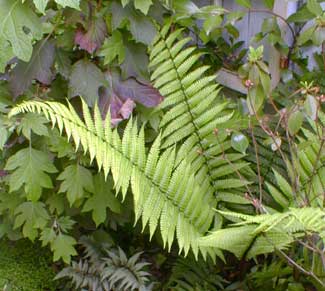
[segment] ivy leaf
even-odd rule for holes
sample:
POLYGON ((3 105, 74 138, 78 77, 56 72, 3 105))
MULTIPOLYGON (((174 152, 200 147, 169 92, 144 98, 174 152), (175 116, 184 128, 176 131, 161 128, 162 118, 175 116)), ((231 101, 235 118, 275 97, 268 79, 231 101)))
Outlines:
POLYGON ((35 79, 44 84, 49 85, 53 78, 53 73, 51 70, 54 60, 55 48, 53 43, 49 41, 40 41, 34 48, 32 56, 29 62, 19 61, 18 63, 12 71, 10 75, 9 84, 15 98, 25 92, 29 87, 34 79, 35 79))
POLYGON ((11 214, 9 215, 14 215, 14 213, 18 206, 24 202, 24 200, 22 196, 21 198, 21 193, 17 192, 11 193, 9 194, 5 192, 1 192, 0 195, 0 213, 3 214, 7 211, 11 214))
POLYGON ((143 17, 143 14, 135 9, 130 5, 124 7, 120 4, 116 2, 111 3, 112 21, 112 27, 114 31, 121 26, 125 26, 126 20, 129 24, 130 31, 134 38, 136 42, 140 42, 146 45, 150 45, 154 38, 157 32, 157 30, 153 23, 147 17, 143 17))
MULTIPOLYGON (((55 0, 55 2, 63 7, 69 7, 74 8, 78 10, 80 10, 79 4, 80 5, 79 0, 55 0)), ((34 4, 38 11, 39 11, 43 14, 45 14, 45 10, 49 0, 33 0, 34 4)))
POLYGON ((22 133, 26 138, 30 140, 32 130, 35 134, 42 136, 48 136, 48 130, 45 124, 48 123, 47 119, 41 115, 34 113, 28 113, 23 116, 19 125, 17 129, 19 133, 22 132, 22 133))
POLYGON ((78 95, 83 97, 89 106, 94 106, 99 97, 98 92, 99 88, 103 86, 107 86, 107 82, 105 79, 104 75, 97 66, 87 60, 81 60, 73 65, 71 74, 70 79, 70 97, 78 96, 78 95))
POLYGON ((149 9, 153 3, 152 4, 152 0, 134 0, 134 4, 135 8, 141 10, 139 11, 143 12, 143 14, 147 15, 147 14, 149 10, 149 9))
POLYGON ((288 128, 291 135, 293 135, 297 133, 301 128, 303 121, 304 117, 302 113, 299 111, 295 111, 297 112, 292 113, 289 118, 288 121, 288 128))
POLYGON ((105 21, 101 18, 99 17, 95 17, 97 18, 92 19, 88 25, 86 31, 80 28, 77 31, 75 37, 75 44, 79 45, 81 49, 85 50, 92 54, 93 53, 99 48, 101 47, 107 34, 107 30, 105 21))
POLYGON ((239 152, 245 154, 247 149, 249 145, 249 142, 247 138, 244 134, 240 133, 233 133, 231 139, 231 144, 232 148, 239 152))
MULTIPOLYGON (((0 0, 0 37, 1 43, 4 39, 9 42, 12 48, 13 54, 23 61, 28 62, 32 54, 32 43, 33 39, 40 39, 42 35, 42 26, 40 21, 36 14, 31 10, 27 2, 23 3, 21 0, 11 1, 13 0, 0 0), (26 28, 29 28, 27 33, 26 28)), ((1 63, 8 61, 2 59, 0 62, 1 63)), ((10 49, 9 54, 11 55, 10 49)))
POLYGON ((57 172, 55 167, 49 158, 47 154, 41 151, 33 149, 32 147, 23 149, 22 149, 8 159, 5 169, 9 171, 13 171, 10 175, 9 183, 10 185, 10 192, 17 191, 23 184, 28 199, 35 202, 40 198, 42 192, 42 188, 51 188, 53 187, 51 179, 47 173, 53 173, 57 172))
POLYGON ((14 228, 17 228, 23 226, 23 229, 22 229, 24 237, 28 237, 29 239, 33 240, 37 237, 38 233, 38 229, 43 229, 47 224, 50 217, 46 211, 44 203, 40 202, 25 202, 16 208, 15 214, 17 215, 15 221, 14 228))
POLYGON ((99 56, 105 57, 104 58, 104 65, 110 64, 117 56, 118 62, 119 64, 124 63, 123 62, 125 58, 125 49, 123 41, 122 34, 117 30, 115 30, 110 38, 106 39, 99 54, 99 56))
POLYGON ((77 253, 74 247, 77 243, 75 239, 73 237, 60 233, 54 240, 51 245, 51 250, 54 252, 53 257, 53 261, 57 261, 62 258, 65 263, 69 264, 71 260, 71 256, 73 256, 77 255, 77 253))
POLYGON ((61 136, 58 130, 54 128, 54 129, 50 131, 50 135, 47 139, 47 141, 50 151, 55 152, 56 152, 57 157, 60 158, 67 156, 70 158, 74 158, 75 156, 75 152, 73 147, 71 143, 68 142, 66 138, 61 136))
POLYGON ((316 16, 321 16, 323 11, 322 7, 321 6, 318 2, 317 0, 307 0, 307 9, 316 16))
POLYGON ((251 8, 252 6, 251 1, 249 0, 235 0, 238 4, 247 8, 251 8))
POLYGON ((78 164, 74 165, 71 165, 65 168, 65 170, 61 173, 57 179, 62 181, 59 191, 60 193, 65 192, 67 193, 67 198, 71 206, 78 200, 85 197, 85 191, 92 192, 94 191, 93 179, 90 171, 83 167, 78 164))
POLYGON ((33 2, 38 11, 42 13, 43 14, 45 14, 45 10, 49 0, 33 0, 33 2))
POLYGON ((56 3, 60 5, 64 8, 64 7, 68 7, 73 8, 77 10, 80 10, 80 0, 55 0, 56 3))
POLYGON ((56 236, 56 234, 53 228, 52 228, 47 227, 43 229, 41 233, 40 239, 42 242, 42 246, 44 247, 49 244, 53 242, 55 240, 56 236))
POLYGON ((106 209, 108 208, 112 210, 113 212, 120 213, 121 209, 120 203, 117 199, 112 192, 113 181, 109 178, 106 182, 102 174, 99 174, 94 177, 94 192, 92 196, 87 200, 84 206, 82 211, 85 212, 92 211, 92 217, 97 227, 106 220, 106 216, 107 214, 106 209))

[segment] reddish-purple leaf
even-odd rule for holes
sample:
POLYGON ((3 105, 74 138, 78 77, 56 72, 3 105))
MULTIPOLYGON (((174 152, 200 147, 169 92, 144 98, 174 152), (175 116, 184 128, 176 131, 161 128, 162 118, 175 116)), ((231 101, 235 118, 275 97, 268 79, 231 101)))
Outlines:
POLYGON ((151 85, 140 82, 134 78, 130 78, 124 81, 123 81, 118 73, 114 72, 109 72, 106 76, 110 81, 112 88, 113 92, 122 100, 127 101, 125 100, 130 99, 147 107, 155 107, 160 104, 163 100, 163 98, 160 94, 158 90, 151 85))
POLYGON ((107 90, 100 92, 102 93, 99 100, 99 106, 101 110, 103 117, 106 116, 108 110, 110 107, 111 122, 112 126, 116 126, 123 120, 128 119, 131 115, 136 105, 134 101, 130 99, 128 99, 124 102, 117 96, 114 94, 108 96, 108 90, 107 90))
POLYGON ((119 111, 120 115, 124 118, 122 119, 128 119, 131 115, 133 111, 133 110, 136 106, 135 102, 133 100, 129 99, 127 99, 123 104, 119 111))
POLYGON ((78 28, 75 35, 75 44, 79 45, 81 49, 88 51, 90 53, 94 53, 97 49, 101 47, 107 34, 107 30, 105 21, 101 18, 94 18, 90 23, 86 30, 82 28, 78 28))
POLYGON ((51 69, 54 61, 55 51, 55 47, 52 41, 40 41, 34 47, 32 56, 29 62, 26 62, 19 60, 17 64, 10 74, 9 82, 12 93, 15 98, 24 93, 29 87, 34 79, 48 86, 52 81, 54 75, 51 69))
POLYGON ((133 78, 128 79, 124 81, 122 80, 120 75, 116 72, 107 72, 106 77, 110 84, 110 88, 105 88, 100 91, 99 106, 101 110, 103 117, 106 116, 109 107, 112 120, 112 125, 115 126, 124 119, 128 119, 132 113, 136 105, 136 102, 141 104, 147 107, 154 107, 158 105, 164 99, 155 88, 148 84, 141 83, 133 78))

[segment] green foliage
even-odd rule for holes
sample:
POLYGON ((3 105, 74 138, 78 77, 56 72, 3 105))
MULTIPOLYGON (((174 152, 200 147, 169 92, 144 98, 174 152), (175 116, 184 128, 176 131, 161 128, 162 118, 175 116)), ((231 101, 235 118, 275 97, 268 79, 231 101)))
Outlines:
POLYGON ((31 148, 26 148, 19 151, 9 159, 6 165, 5 169, 9 171, 13 171, 10 177, 10 192, 16 191, 24 185, 24 189, 29 200, 36 202, 41 197, 42 188, 52 188, 52 183, 50 178, 47 173, 54 173, 57 171, 55 167, 51 162, 48 155, 46 153, 37 150, 30 147, 31 148))
POLYGON ((180 250, 187 254, 191 248, 197 257, 200 250, 205 257, 209 251, 212 256, 211 249, 198 246, 197 239, 209 229, 213 213, 209 198, 205 193, 205 187, 196 184, 195 178, 190 166, 185 160, 178 165, 175 161, 175 152, 172 148, 159 156, 160 136, 156 139, 148 155, 145 152, 143 127, 139 133, 137 127, 133 120, 129 121, 124 133, 122 141, 116 130, 111 130, 111 120, 108 114, 103 125, 98 107, 95 107, 94 118, 92 118, 86 103, 82 101, 84 122, 81 120, 70 104, 68 108, 59 103, 30 101, 22 104, 11 111, 11 116, 23 112, 42 112, 47 119, 58 125, 60 132, 64 129, 67 135, 68 139, 72 138, 77 149, 81 144, 84 150, 89 153, 91 160, 96 159, 99 169, 103 169, 106 177, 111 170, 115 187, 117 193, 121 192, 124 199, 130 184, 133 194, 136 220, 142 217, 143 229, 148 223, 151 237, 156 230, 159 222, 161 234, 165 245, 170 249, 176 233, 180 250), (184 173, 189 178, 186 180, 182 179, 184 173), (182 197, 178 196, 181 191, 182 197))
POLYGON ((35 247, 35 245, 25 240, 14 242, 9 242, 5 240, 0 243, 0 289, 18 291, 24 290, 29 291, 57 290, 58 284, 52 280, 54 279, 55 273, 51 266, 52 262, 50 252, 35 247), (4 289, 6 285, 8 289, 4 289))
MULTIPOLYGON (((63 272, 75 283, 58 289, 74 288, 93 290, 165 290, 324 290, 325 267, 323 255, 324 159, 324 22, 323 1, 309 0, 298 6, 298 11, 286 19, 269 9, 277 8, 274 0, 263 0, 257 8, 255 1, 234 1, 243 8, 234 12, 215 5, 203 6, 196 1, 113 0, 109 1, 59 0, 0 0, 0 238, 15 240, 25 237, 33 241, 36 250, 40 250, 37 240, 52 251, 55 271, 69 265, 63 272), (246 49, 240 22, 249 11, 248 22, 262 11, 268 15, 246 49), (221 67, 225 73, 242 82, 246 96, 222 87, 215 82, 217 72, 221 67), (274 79, 274 66, 268 58, 270 47, 280 55, 280 82, 274 79), (77 243, 84 234, 109 245, 99 246, 83 239, 81 245, 77 243), (317 52, 307 58, 305 52, 311 50, 317 52), (70 99, 66 108, 64 98, 70 99)), ((0 289, 16 288, 16 284, 3 286, 0 276, 0 289)))
POLYGON ((184 47, 191 41, 190 37, 178 39, 182 33, 182 28, 169 34, 170 27, 166 24, 154 41, 150 56, 150 67, 154 68, 151 77, 154 85, 165 98, 159 108, 166 110, 160 124, 162 132, 162 148, 167 148, 177 144, 181 144, 177 157, 177 163, 185 159, 194 165, 197 180, 203 184, 205 196, 209 198, 224 190, 225 195, 230 194, 238 194, 237 190, 250 184, 243 176, 239 178, 235 171, 244 171, 249 172, 248 165, 240 160, 241 156, 232 154, 230 150, 232 144, 237 151, 236 144, 229 142, 226 131, 227 127, 237 128, 231 120, 235 113, 227 108, 228 104, 219 96, 220 88, 215 82, 215 76, 204 76, 209 66, 196 66, 201 55, 194 47, 184 47))
MULTIPOLYGON (((28 3, 22 3, 19 1, 1 0, 0 5, 1 9, 0 16, 1 21, 0 28, 1 52, 6 52, 4 56, 5 60, 9 60, 11 57, 16 56, 20 59, 27 62, 31 57, 33 48, 32 43, 32 39, 40 39, 42 35, 40 20, 34 12, 29 6, 28 3), (27 35, 23 27, 27 27, 30 31, 27 35)), ((0 72, 4 72, 4 66, 0 66, 0 72)), ((0 63, 4 64, 3 59, 0 63)))

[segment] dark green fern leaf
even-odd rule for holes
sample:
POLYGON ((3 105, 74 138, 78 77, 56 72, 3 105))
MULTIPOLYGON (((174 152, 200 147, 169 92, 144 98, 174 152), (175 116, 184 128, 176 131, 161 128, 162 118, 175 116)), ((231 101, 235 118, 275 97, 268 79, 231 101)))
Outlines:
POLYGON ((182 29, 170 32, 170 28, 167 24, 162 29, 154 41, 150 54, 150 66, 153 70, 151 77, 154 85, 165 98, 160 107, 165 113, 160 125, 162 129, 162 148, 167 148, 175 144, 180 145, 177 157, 177 164, 186 158, 192 163, 197 179, 206 189, 205 195, 212 198, 220 191, 226 192, 235 195, 239 194, 233 189, 241 189, 249 184, 244 175, 239 177, 238 172, 250 173, 248 163, 243 162, 239 156, 229 154, 231 144, 225 129, 228 127, 232 128, 234 112, 228 109, 228 103, 221 99, 219 95, 220 87, 215 81, 215 75, 206 76, 209 66, 196 66, 201 55, 195 48, 187 46, 191 39, 190 37, 182 38, 182 29))

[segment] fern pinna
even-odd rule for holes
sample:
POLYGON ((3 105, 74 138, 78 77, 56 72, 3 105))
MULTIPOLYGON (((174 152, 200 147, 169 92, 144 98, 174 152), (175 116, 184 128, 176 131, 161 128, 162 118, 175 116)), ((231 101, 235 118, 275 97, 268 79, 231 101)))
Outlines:
POLYGON ((204 75, 209 70, 209 66, 201 66, 197 65, 199 59, 202 54, 196 51, 195 47, 187 46, 191 39, 190 37, 182 37, 182 28, 171 32, 170 26, 166 25, 161 30, 154 41, 150 53, 150 66, 153 70, 151 77, 153 84, 165 98, 159 108, 165 111, 160 125, 162 132, 162 148, 167 148, 176 144, 180 145, 177 157, 178 163, 186 157, 193 167, 197 181, 206 187, 205 196, 210 197, 216 197, 220 199, 233 197, 232 201, 241 201, 243 191, 237 191, 248 184, 247 180, 237 174, 241 170, 249 174, 248 162, 242 161, 243 154, 237 153, 227 153, 231 147, 226 128, 234 128, 232 117, 236 114, 227 108, 229 104, 219 96, 220 87, 215 80, 215 75, 204 75))
POLYGON ((84 100, 82 104, 84 121, 83 122, 71 105, 66 106, 56 102, 45 102, 31 101, 23 103, 12 110, 10 114, 12 116, 22 112, 42 112, 53 125, 57 125, 61 133, 65 130, 68 139, 72 138, 77 149, 81 144, 85 152, 89 153, 91 160, 96 159, 99 169, 103 169, 106 176, 111 171, 115 183, 116 193, 121 192, 124 199, 130 184, 133 192, 136 221, 142 217, 143 228, 148 225, 152 237, 160 221, 160 230, 165 245, 170 249, 176 233, 179 248, 186 255, 191 248, 196 257, 201 252, 204 257, 209 253, 215 258, 216 251, 211 248, 200 247, 197 239, 209 230, 213 214, 211 203, 205 195, 207 188, 197 183, 191 166, 185 159, 175 167, 176 154, 174 149, 169 149, 160 154, 161 137, 156 140, 147 155, 145 151, 144 136, 144 129, 139 130, 134 122, 130 119, 121 139, 116 129, 111 129, 111 120, 108 113, 104 123, 98 107, 96 105, 93 118, 84 100))

